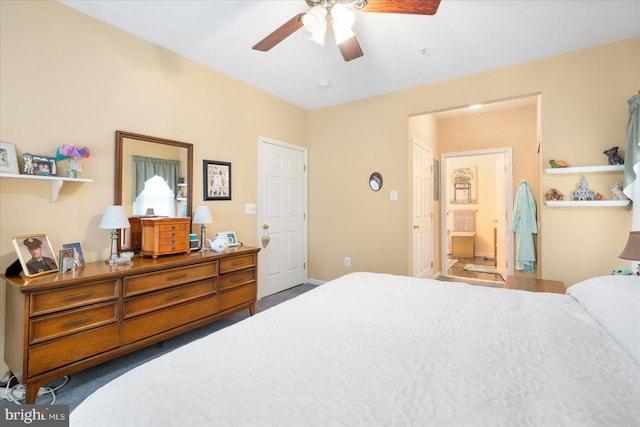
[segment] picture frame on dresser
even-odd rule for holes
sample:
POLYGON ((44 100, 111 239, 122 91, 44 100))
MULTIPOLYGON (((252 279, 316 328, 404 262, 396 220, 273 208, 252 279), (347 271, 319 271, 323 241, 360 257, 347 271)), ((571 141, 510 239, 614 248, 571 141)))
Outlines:
POLYGON ((67 249, 72 248, 75 252, 74 251, 75 268, 84 267, 85 265, 85 261, 83 251, 79 242, 76 242, 72 243, 67 243, 62 245, 63 249, 67 249))
POLYGON ((31 153, 25 153, 22 155, 23 159, 23 173, 29 175, 53 176, 57 176, 57 171, 55 158, 51 157, 29 154, 31 153))
POLYGON ((59 273, 75 272, 75 248, 69 248, 67 249, 61 249, 59 252, 59 273))
POLYGON ((227 162, 207 160, 203 160, 203 200, 231 200, 231 163, 227 162))
POLYGON ((58 266, 55 255, 49 240, 46 234, 32 234, 16 236, 12 239, 12 242, 17 254, 25 276, 32 277, 50 273, 58 273, 58 266))
POLYGON ((16 149, 15 145, 10 143, 0 142, 0 173, 19 174, 19 169, 17 159, 16 149))

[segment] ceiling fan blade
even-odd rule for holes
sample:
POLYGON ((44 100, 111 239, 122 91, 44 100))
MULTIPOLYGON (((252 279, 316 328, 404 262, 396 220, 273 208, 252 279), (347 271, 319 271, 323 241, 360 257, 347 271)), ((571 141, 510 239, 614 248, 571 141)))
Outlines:
POLYGON ((262 51, 268 51, 282 41, 299 29, 303 26, 301 19, 306 13, 300 13, 295 16, 272 32, 259 42, 252 47, 252 49, 262 51))
POLYGON ((355 35, 339 44, 338 43, 338 47, 345 61, 348 62, 352 60, 363 56, 363 52, 359 43, 355 35))
POLYGON ((367 5, 360 11, 367 12, 392 13, 407 14, 430 15, 434 15, 437 11, 441 0, 367 0, 367 5))

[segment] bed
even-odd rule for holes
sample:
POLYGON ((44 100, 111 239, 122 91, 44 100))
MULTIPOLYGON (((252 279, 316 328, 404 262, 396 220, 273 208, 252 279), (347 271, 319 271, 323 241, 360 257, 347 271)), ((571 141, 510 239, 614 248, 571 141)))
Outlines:
POLYGON ((353 273, 322 285, 302 295, 132 369, 88 396, 70 415, 70 427, 109 426, 465 426, 638 426, 640 418, 640 277, 608 276, 591 279, 571 287, 567 295, 519 291, 372 273, 353 273))

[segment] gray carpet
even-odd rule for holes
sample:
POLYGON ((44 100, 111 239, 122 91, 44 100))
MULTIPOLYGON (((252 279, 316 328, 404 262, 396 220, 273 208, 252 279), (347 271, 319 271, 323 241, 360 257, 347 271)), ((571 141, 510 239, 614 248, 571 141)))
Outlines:
MULTIPOLYGON (((68 383, 56 392, 56 404, 68 404, 71 411, 91 393, 98 388, 133 368, 192 341, 210 334, 249 317, 249 313, 247 309, 210 324, 163 342, 161 346, 153 345, 91 368, 86 369, 70 376, 68 383)), ((317 286, 309 284, 303 284, 295 287, 261 299, 256 304, 256 312, 261 312, 289 299, 293 298, 317 286)), ((49 404, 51 400, 51 395, 45 395, 37 399, 36 404, 49 404)), ((62 378, 47 385, 53 387, 62 383, 62 378)), ((0 399, 0 405, 15 404, 8 401, 0 399)), ((170 380, 166 386, 170 387, 170 380)))

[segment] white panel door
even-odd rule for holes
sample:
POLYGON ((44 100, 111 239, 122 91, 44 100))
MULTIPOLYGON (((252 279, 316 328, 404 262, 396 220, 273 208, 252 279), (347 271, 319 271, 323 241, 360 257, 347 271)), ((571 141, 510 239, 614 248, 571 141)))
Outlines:
POLYGON ((258 233, 260 242, 264 232, 264 227, 267 226, 270 240, 260 253, 259 279, 260 297, 270 295, 306 282, 306 255, 307 237, 306 214, 306 149, 261 137, 260 141, 259 178, 259 224, 258 233))
POLYGON ((496 218, 495 222, 496 226, 496 267, 503 278, 506 279, 508 274, 507 243, 508 229, 507 225, 508 215, 508 211, 506 197, 506 185, 508 169, 504 155, 500 155, 496 161, 496 218))
POLYGON ((424 278, 433 278, 433 214, 433 155, 431 151, 421 144, 414 140, 412 146, 413 207, 413 224, 412 235, 413 255, 412 264, 413 276, 424 278))

